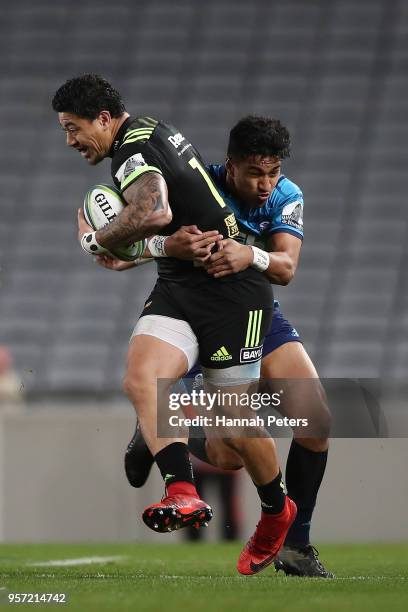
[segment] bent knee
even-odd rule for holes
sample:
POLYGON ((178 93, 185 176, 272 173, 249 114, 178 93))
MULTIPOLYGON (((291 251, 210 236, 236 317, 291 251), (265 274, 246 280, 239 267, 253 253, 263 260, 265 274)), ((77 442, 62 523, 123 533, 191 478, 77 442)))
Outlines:
POLYGON ((131 401, 139 401, 152 392, 152 388, 155 389, 157 381, 148 374, 148 372, 144 372, 142 368, 137 370, 128 368, 124 376, 122 386, 124 392, 131 401))

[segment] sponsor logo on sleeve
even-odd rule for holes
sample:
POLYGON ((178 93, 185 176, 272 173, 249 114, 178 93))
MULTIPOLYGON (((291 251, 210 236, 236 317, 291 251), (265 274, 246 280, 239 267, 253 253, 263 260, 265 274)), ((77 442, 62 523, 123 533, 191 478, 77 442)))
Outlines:
POLYGON ((226 225, 228 233, 228 237, 232 238, 238 235, 239 231, 236 219, 234 213, 231 214, 224 218, 224 221, 226 225))
POLYGON ((115 176, 121 184, 128 176, 130 176, 134 172, 136 168, 142 166, 147 165, 141 153, 137 153, 126 160, 120 167, 115 176))
POLYGON ((299 230, 303 230, 303 202, 299 200, 298 201, 292 202, 288 204, 283 208, 281 216, 282 223, 293 227, 299 230))

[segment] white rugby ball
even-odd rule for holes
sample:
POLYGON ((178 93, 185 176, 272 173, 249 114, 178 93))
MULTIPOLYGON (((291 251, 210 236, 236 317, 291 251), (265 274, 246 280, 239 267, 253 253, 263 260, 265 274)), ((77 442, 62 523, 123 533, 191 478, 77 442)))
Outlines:
MULTIPOLYGON (((114 186, 103 184, 98 184, 89 189, 84 199, 84 215, 87 222, 94 230, 98 230, 104 227, 113 221, 124 208, 126 204, 123 200, 119 190, 114 186)), ((145 249, 147 240, 143 239, 128 246, 118 247, 111 251, 112 255, 124 261, 133 261, 142 255, 145 249)))

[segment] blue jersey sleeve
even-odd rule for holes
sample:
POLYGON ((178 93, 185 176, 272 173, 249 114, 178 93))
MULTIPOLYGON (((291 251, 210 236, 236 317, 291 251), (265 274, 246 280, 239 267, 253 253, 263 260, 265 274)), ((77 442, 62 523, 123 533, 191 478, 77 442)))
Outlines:
POLYGON ((297 185, 285 177, 281 177, 284 179, 281 180, 272 194, 273 205, 270 211, 272 214, 272 225, 269 234, 273 234, 279 232, 284 232, 291 233, 303 240, 303 206, 304 208, 303 194, 297 185))

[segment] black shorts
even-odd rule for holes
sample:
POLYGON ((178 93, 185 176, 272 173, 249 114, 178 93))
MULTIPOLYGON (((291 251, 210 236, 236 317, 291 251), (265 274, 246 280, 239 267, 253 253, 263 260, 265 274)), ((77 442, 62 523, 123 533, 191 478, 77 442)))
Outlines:
POLYGON ((152 292, 146 301, 141 316, 152 315, 160 315, 183 320, 189 323, 198 340, 199 350, 199 359, 202 366, 209 368, 221 369, 259 361, 262 356, 262 348, 264 337, 272 322, 273 310, 273 293, 271 285, 261 273, 253 269, 244 279, 221 283, 219 279, 207 278, 200 283, 189 286, 159 278, 152 292))

